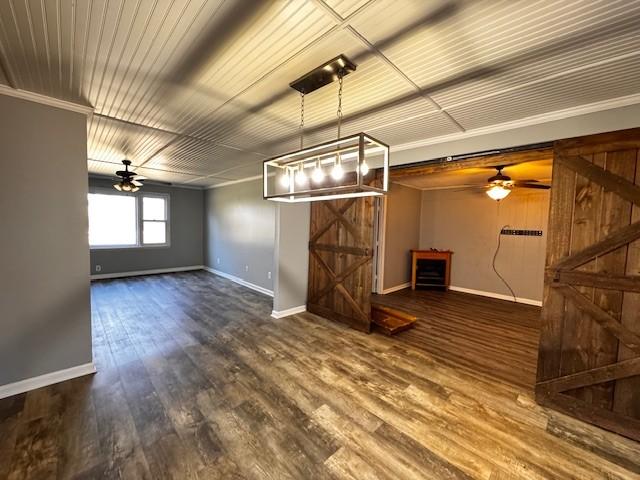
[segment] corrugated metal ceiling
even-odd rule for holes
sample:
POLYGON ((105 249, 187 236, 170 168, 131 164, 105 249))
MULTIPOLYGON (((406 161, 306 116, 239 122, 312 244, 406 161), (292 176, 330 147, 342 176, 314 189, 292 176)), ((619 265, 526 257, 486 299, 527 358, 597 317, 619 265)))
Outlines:
MULTIPOLYGON (((299 97, 287 84, 321 63, 343 52, 358 64, 358 70, 345 79, 343 133, 369 132, 392 146, 488 126, 640 92, 640 0, 293 0, 289 1, 201 0, 4 0, 0 2, 0 84, 94 107, 96 113, 89 122, 89 171, 109 175, 126 156, 150 179, 203 186, 213 185, 259 174, 262 159, 298 147, 299 97)), ((335 137, 336 84, 310 94, 306 100, 306 145, 335 137)))

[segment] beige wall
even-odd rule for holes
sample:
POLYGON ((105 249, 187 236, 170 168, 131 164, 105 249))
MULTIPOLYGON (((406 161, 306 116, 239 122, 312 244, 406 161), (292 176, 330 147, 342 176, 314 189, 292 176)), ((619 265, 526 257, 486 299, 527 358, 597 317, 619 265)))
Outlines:
POLYGON ((384 274, 383 289, 387 289, 407 283, 411 278, 411 265, 410 250, 418 248, 420 235, 420 227, 421 191, 415 189, 392 183, 386 199, 386 224, 384 252, 384 274))
POLYGON ((549 191, 516 189, 512 194, 500 203, 491 200, 481 191, 471 191, 435 190, 422 192, 420 248, 451 249, 454 253, 452 263, 452 286, 493 293, 509 295, 509 291, 492 270, 491 264, 497 243, 498 233, 503 226, 508 225, 515 229, 543 229, 543 237, 515 236, 502 236, 502 245, 495 266, 511 286, 519 298, 541 301, 542 297, 547 222, 548 216, 549 191))
POLYGON ((0 183, 0 386, 57 371, 87 364, 92 361, 87 200, 86 115, 10 97, 0 94, 0 164, 4 170, 0 183))

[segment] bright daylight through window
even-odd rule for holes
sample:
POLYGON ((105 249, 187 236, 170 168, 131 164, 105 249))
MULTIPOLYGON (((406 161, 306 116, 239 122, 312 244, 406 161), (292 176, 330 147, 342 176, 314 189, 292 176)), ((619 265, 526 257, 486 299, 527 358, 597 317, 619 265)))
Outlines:
POLYGON ((92 248, 121 248, 147 246, 159 246, 168 244, 168 196, 160 195, 141 195, 137 196, 106 193, 90 193, 88 197, 89 213, 89 243, 92 248))

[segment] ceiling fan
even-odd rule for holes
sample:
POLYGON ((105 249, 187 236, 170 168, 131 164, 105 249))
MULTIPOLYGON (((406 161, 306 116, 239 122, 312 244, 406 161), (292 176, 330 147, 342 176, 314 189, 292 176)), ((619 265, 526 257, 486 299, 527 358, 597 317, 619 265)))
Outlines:
POLYGON ((129 166, 131 165, 131 161, 126 159, 121 161, 125 167, 125 170, 121 170, 114 172, 120 179, 119 183, 116 183, 113 185, 115 189, 119 191, 130 192, 135 192, 139 190, 143 185, 143 181, 146 177, 138 175, 135 172, 129 171, 129 166))
POLYGON ((497 174, 489 178, 488 177, 485 193, 494 200, 499 201, 507 197, 513 188, 551 189, 550 185, 539 183, 538 180, 522 180, 514 181, 508 176, 503 174, 502 171, 506 166, 496 166, 497 174))

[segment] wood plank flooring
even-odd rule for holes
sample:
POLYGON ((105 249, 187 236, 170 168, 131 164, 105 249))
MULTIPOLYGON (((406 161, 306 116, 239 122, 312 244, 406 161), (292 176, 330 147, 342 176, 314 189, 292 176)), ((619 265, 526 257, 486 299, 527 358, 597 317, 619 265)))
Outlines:
POLYGON ((398 334, 399 341, 426 352, 442 361, 474 374, 495 378, 522 388, 533 389, 535 384, 539 336, 540 308, 496 299, 452 291, 404 289, 387 295, 373 295, 372 302, 400 309, 419 318, 413 329, 398 334))
POLYGON ((94 355, 99 373, 0 401, 0 478, 15 479, 58 478, 331 479, 623 479, 640 478, 640 445, 539 407, 534 403, 529 390, 458 367, 401 338, 364 334, 306 313, 277 320, 270 317, 271 299, 208 273, 201 271, 98 282, 92 284, 94 355))

